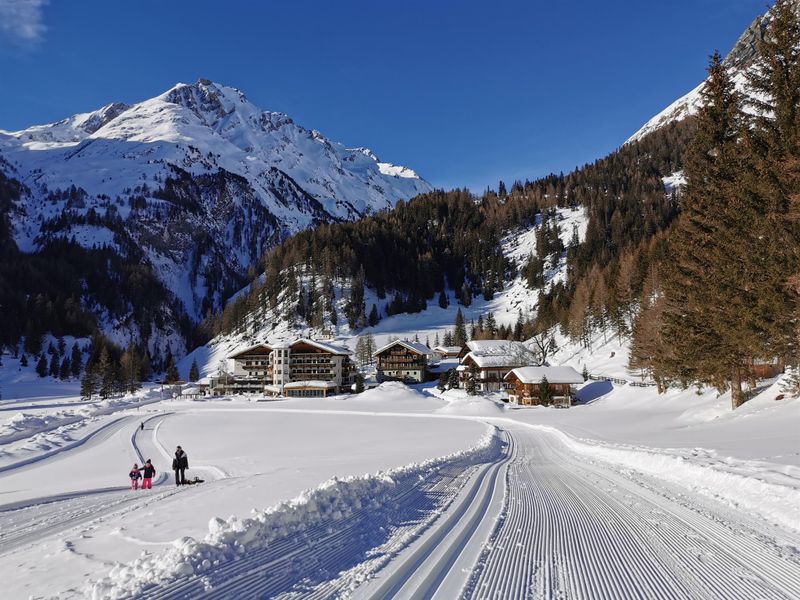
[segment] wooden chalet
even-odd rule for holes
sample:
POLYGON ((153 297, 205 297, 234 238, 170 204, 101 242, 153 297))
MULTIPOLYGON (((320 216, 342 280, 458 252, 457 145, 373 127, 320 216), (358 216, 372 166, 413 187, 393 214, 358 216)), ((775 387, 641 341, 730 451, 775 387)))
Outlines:
POLYGON ((469 375, 475 370, 476 388, 477 392, 491 392, 507 390, 510 385, 505 379, 506 375, 515 368, 537 364, 535 355, 521 342, 502 340, 473 340, 467 343, 467 351, 457 369, 461 387, 465 387, 469 375))
POLYGON ((402 340, 395 340, 378 349, 373 355, 377 360, 377 377, 378 381, 394 380, 408 382, 422 382, 426 380, 429 361, 434 354, 427 345, 416 342, 410 342, 402 340))
POLYGON ((509 386, 508 390, 509 402, 520 405, 538 405, 542 403, 542 392, 545 378, 549 390, 550 402, 554 405, 569 406, 574 402, 575 392, 573 386, 584 382, 583 376, 571 367, 565 366, 516 367, 506 375, 505 379, 509 386))

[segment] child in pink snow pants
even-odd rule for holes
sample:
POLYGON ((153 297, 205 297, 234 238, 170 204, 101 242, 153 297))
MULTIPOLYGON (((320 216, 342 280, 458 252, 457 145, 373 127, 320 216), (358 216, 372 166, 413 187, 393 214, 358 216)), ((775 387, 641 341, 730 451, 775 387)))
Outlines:
POLYGON ((129 473, 129 476, 131 480, 131 485, 133 490, 138 490, 138 481, 142 476, 140 471, 138 467, 138 464, 134 463, 133 467, 129 473))
POLYGON ((152 477, 155 475, 156 471, 155 467, 152 464, 149 458, 143 466, 143 474, 142 489, 152 489, 152 477))

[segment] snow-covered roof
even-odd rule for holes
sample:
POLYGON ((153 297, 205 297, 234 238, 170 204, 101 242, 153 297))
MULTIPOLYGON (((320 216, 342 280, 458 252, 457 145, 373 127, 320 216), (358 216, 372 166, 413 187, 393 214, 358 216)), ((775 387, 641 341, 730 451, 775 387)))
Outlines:
POLYGON ((508 353, 513 349, 520 346, 524 348, 524 345, 520 342, 505 340, 472 340, 467 342, 467 346, 471 352, 485 355, 490 354, 501 354, 508 353))
POLYGON ((466 344, 470 350, 460 362, 466 363, 470 358, 479 368, 513 366, 522 366, 535 363, 535 356, 522 342, 503 340, 472 340, 466 344))
POLYGON ((563 384, 579 384, 584 382, 583 376, 570 366, 542 366, 540 367, 522 367, 513 369, 510 373, 506 375, 505 379, 509 379, 514 375, 523 383, 541 383, 543 378, 546 377, 548 383, 563 384))
POLYGON ((427 356, 432 355, 432 351, 427 345, 417 342, 413 342, 402 340, 395 340, 383 346, 374 352, 372 356, 376 356, 382 352, 398 344, 402 345, 413 352, 427 356))
POLYGON ((434 352, 439 352, 451 354, 456 352, 456 354, 461 352, 462 348, 461 346, 438 346, 433 349, 434 352))
POLYGON ((312 388, 321 388, 332 389, 337 387, 336 383, 330 381, 314 380, 305 380, 303 381, 297 381, 284 384, 284 389, 292 389, 309 387, 312 388))
POLYGON ((325 342, 318 341, 307 338, 300 338, 291 343, 290 347, 300 343, 308 344, 327 352, 337 355, 348 355, 352 354, 351 350, 344 346, 340 346, 325 342))
POLYGON ((181 394, 184 395, 198 395, 202 393, 200 389, 195 387, 190 387, 182 390, 181 394))

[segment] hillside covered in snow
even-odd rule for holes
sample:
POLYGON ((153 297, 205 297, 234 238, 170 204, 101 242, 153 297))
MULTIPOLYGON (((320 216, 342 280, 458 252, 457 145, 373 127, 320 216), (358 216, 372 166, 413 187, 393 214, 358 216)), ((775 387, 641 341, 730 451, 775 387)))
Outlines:
MULTIPOLYGON (((14 187, 3 203, 9 232, 20 251, 28 254, 46 251, 49 246, 66 243, 85 251, 108 251, 125 263, 143 266, 162 287, 166 323, 141 323, 132 310, 104 305, 91 297, 96 290, 88 289, 82 304, 99 316, 106 331, 116 330, 120 343, 155 343, 151 330, 159 330, 163 339, 171 338, 174 352, 183 353, 179 322, 182 318, 195 323, 220 307, 230 294, 241 287, 265 251, 290 235, 317 224, 352 219, 390 207, 432 188, 411 169, 380 161, 368 148, 348 148, 294 122, 288 115, 256 108, 239 90, 202 79, 192 85, 180 84, 156 97, 133 105, 116 103, 54 123, 12 132, 0 130, 0 172, 14 187)), ((127 297, 132 305, 144 300, 127 297)), ((91 276, 78 273, 90 285, 91 276)))

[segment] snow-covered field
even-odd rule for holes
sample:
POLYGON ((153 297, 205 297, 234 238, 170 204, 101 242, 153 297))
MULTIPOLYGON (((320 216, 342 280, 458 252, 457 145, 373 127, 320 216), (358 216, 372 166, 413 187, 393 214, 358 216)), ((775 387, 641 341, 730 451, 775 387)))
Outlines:
POLYGON ((358 396, 256 402, 242 397, 204 401, 161 400, 158 387, 143 391, 139 398, 105 404, 106 415, 87 411, 71 386, 42 386, 28 399, 20 397, 27 383, 7 387, 16 397, 0 402, 5 425, 23 412, 44 423, 67 408, 80 420, 29 436, 61 436, 61 444, 25 445, 26 438, 3 444, 0 484, 0 573, 6 575, 3 597, 237 597, 506 597, 557 597, 799 597, 800 586, 800 400, 777 400, 777 383, 734 414, 713 393, 673 390, 659 398, 653 389, 591 381, 581 389, 582 403, 570 409, 511 408, 491 397, 469 397, 459 390, 440 393, 430 385, 385 384, 358 396), (127 490, 127 469, 150 457, 161 474, 153 491, 127 490), (170 455, 178 443, 189 453, 189 476, 204 478, 203 484, 178 488, 171 484, 170 455))

